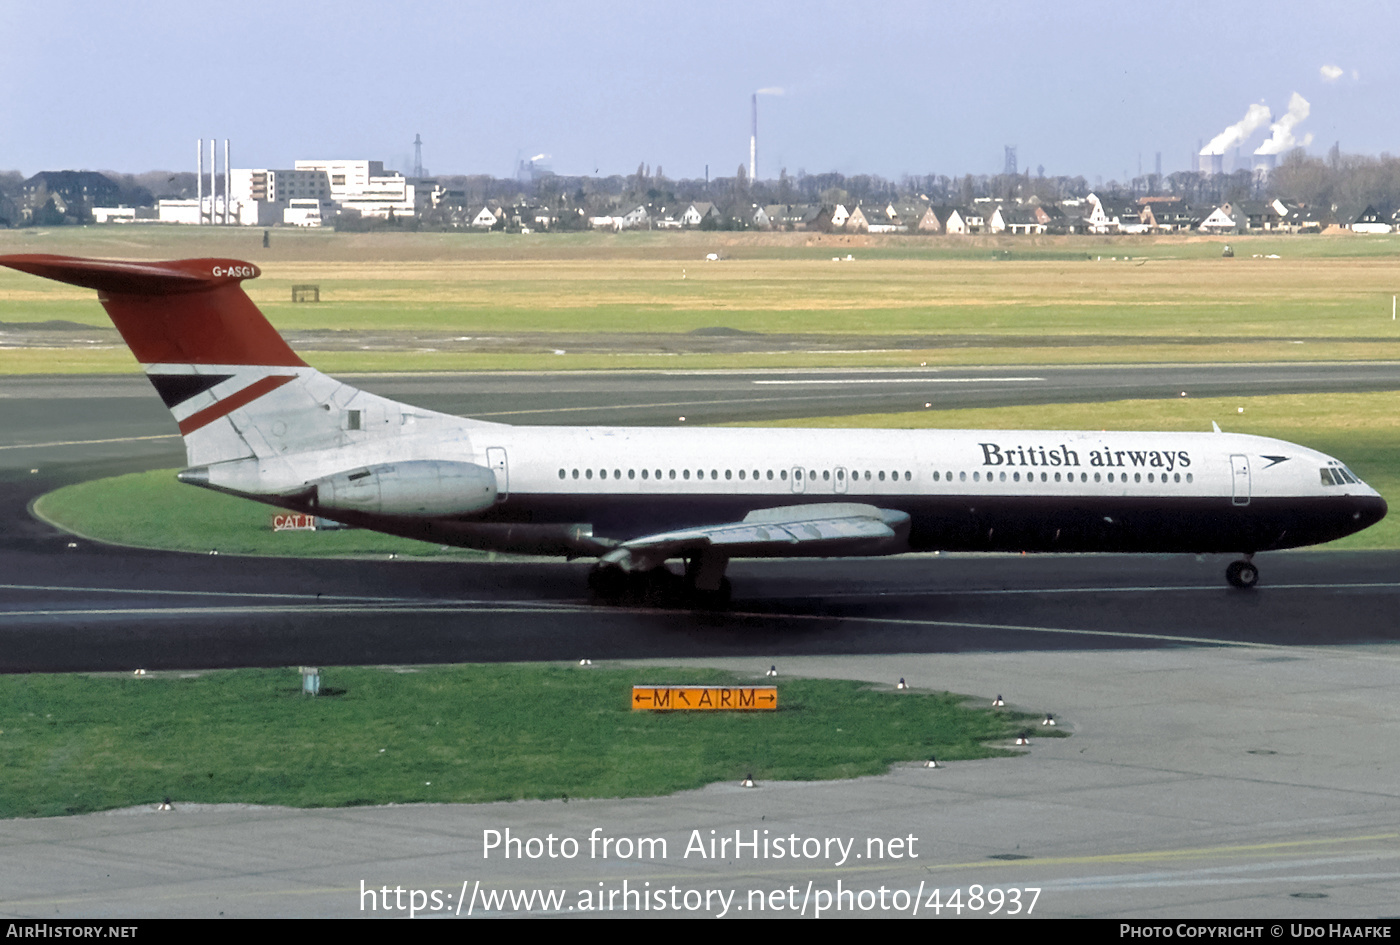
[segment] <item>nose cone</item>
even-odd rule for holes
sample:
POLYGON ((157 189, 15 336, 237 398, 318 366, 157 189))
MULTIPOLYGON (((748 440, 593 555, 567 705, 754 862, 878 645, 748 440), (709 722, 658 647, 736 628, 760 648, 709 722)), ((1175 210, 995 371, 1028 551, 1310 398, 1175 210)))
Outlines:
POLYGON ((1388 512, 1388 505, 1384 498, 1372 490, 1372 495, 1356 497, 1357 507, 1354 515, 1357 525, 1357 531, 1366 528, 1382 520, 1388 512))

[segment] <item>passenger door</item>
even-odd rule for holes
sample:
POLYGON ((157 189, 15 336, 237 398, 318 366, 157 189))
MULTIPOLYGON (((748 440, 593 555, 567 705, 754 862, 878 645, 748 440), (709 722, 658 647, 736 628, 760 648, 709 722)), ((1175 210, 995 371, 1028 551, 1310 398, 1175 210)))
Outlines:
POLYGON ((1251 493, 1250 470, 1247 456, 1240 454, 1231 455, 1232 472, 1232 503, 1237 506, 1246 506, 1250 503, 1251 493))

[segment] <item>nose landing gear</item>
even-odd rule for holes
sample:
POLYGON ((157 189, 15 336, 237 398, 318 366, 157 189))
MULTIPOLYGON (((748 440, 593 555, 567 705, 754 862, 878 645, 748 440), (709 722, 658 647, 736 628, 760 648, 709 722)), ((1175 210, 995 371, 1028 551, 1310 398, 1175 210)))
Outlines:
POLYGON ((1252 555, 1246 555, 1243 560, 1236 561, 1227 566, 1226 573, 1226 578, 1229 584, 1236 588, 1245 589, 1253 588, 1257 583, 1259 575, 1258 569, 1252 562, 1252 555))

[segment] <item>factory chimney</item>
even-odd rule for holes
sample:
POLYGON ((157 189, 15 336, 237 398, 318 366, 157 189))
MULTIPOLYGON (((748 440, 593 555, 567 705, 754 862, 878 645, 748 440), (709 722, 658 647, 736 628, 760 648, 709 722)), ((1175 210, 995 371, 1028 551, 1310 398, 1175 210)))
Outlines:
POLYGON ((757 125, 757 93, 755 92, 751 98, 752 110, 751 139, 750 148, 749 179, 751 182, 756 180, 756 147, 757 125))

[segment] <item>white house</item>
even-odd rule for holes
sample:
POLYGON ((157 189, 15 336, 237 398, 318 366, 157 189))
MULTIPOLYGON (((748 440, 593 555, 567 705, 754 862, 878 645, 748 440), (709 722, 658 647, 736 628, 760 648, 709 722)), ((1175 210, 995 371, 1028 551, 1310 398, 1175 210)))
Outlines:
POLYGON ((648 209, 645 205, 639 205, 621 215, 621 221, 620 228, 624 229, 631 228, 640 228, 648 225, 650 221, 650 215, 648 209))
POLYGON ((470 226, 482 229, 490 229, 496 226, 501 219, 503 215, 499 208, 493 209, 491 205, 486 205, 471 219, 470 226))
POLYGON ((704 200, 697 200, 679 214, 678 220, 683 227, 699 227, 705 218, 715 213, 714 204, 704 200))

